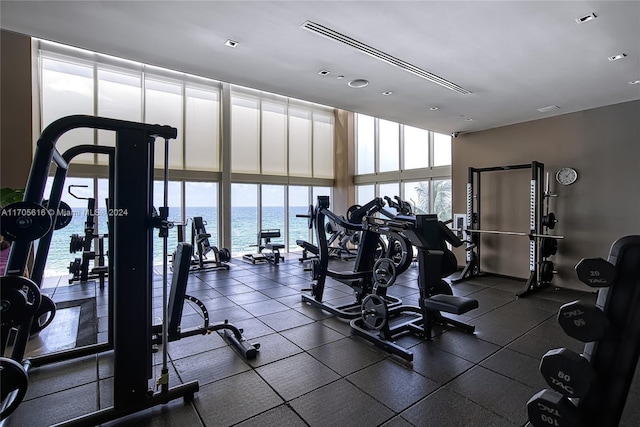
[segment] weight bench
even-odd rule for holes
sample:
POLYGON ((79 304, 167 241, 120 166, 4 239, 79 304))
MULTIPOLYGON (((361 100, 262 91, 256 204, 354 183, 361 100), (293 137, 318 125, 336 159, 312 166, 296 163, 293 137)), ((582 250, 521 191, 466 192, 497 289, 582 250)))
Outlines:
POLYGON ((284 257, 280 255, 280 250, 285 248, 285 245, 281 243, 271 243, 271 238, 280 238, 281 234, 280 229, 263 229, 258 234, 258 241, 257 245, 258 249, 257 253, 253 254, 247 254, 243 256, 243 260, 249 261, 253 264, 264 262, 270 263, 276 265, 281 261, 284 261, 284 257), (270 252, 262 252, 265 250, 270 252))
POLYGON ((319 248, 311 243, 304 240, 296 240, 296 244, 303 249, 302 257, 298 261, 303 262, 312 259, 318 258, 319 248), (309 255, 310 252, 313 255, 309 255))
POLYGON ((442 312, 458 315, 464 314, 474 309, 479 307, 478 301, 474 299, 463 297, 443 294, 442 293, 423 299, 423 305, 425 312, 424 333, 427 340, 431 340, 432 336, 432 328, 435 323, 446 325, 447 324, 460 328, 469 333, 473 333, 476 327, 441 315, 442 312))

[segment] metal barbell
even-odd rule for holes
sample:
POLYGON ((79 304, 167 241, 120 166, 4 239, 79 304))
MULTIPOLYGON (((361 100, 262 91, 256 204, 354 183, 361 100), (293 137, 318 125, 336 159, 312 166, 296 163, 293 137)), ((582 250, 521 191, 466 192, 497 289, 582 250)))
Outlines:
POLYGON ((468 233, 490 234, 507 235, 527 236, 530 238, 541 238, 560 239, 564 239, 564 236, 557 235, 553 235, 530 233, 523 232, 505 231, 492 230, 470 229, 451 229, 454 231, 462 231, 468 233))

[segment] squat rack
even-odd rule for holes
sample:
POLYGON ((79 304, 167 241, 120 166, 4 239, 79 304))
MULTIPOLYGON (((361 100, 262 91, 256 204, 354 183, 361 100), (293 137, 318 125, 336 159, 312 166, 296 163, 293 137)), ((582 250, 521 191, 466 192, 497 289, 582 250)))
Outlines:
MULTIPOLYGON (((546 271, 549 264, 542 265, 541 243, 545 236, 543 227, 545 223, 543 218, 545 195, 543 183, 545 175, 543 162, 533 161, 529 164, 524 164, 479 168, 469 167, 466 194, 466 223, 468 228, 463 230, 467 244, 466 249, 466 264, 461 274, 452 279, 453 283, 481 274, 480 264, 481 246, 481 240, 479 233, 529 236, 529 264, 530 274, 523 289, 516 296, 523 296, 544 286, 550 282, 549 275, 553 276, 553 272, 546 271), (530 193, 530 208, 529 233, 502 231, 489 231, 481 229, 481 173, 486 172, 518 170, 531 168, 530 193)), ((562 238, 562 236, 548 236, 554 238, 562 238)))

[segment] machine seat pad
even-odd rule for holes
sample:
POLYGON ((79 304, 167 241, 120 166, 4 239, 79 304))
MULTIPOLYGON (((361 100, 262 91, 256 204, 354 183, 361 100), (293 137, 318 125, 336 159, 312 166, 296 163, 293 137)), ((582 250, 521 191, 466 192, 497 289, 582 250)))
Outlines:
POLYGON ((275 250, 284 249, 285 247, 285 245, 284 244, 268 243, 265 246, 265 248, 271 250, 275 250))
POLYGON ((429 310, 440 311, 453 314, 460 315, 479 307, 479 304, 477 300, 469 298, 443 294, 439 294, 425 299, 424 302, 425 307, 429 310))

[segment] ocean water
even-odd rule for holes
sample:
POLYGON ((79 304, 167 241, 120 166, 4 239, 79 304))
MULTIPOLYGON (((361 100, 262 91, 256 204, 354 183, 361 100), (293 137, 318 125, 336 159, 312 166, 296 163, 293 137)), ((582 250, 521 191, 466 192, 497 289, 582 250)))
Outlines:
MULTIPOLYGON (((81 258, 81 252, 70 254, 70 236, 74 233, 84 237, 84 228, 86 217, 78 210, 74 215, 69 225, 62 229, 54 231, 45 269, 45 277, 53 276, 68 275, 69 264, 76 258, 81 258)), ((228 248, 233 256, 240 256, 246 253, 256 252, 257 236, 257 207, 234 207, 231 216, 232 240, 232 247, 228 248)), ((205 226, 207 233, 211 234, 210 245, 219 247, 217 235, 217 209, 209 207, 189 207, 185 209, 187 221, 184 240, 190 243, 191 239, 191 217, 200 216, 207 222, 205 226)), ((297 218, 295 214, 307 214, 308 206, 302 207, 290 207, 289 213, 289 250, 295 251, 299 249, 295 243, 297 239, 309 240, 309 231, 306 218, 297 218)), ((262 207, 262 229, 281 229, 282 238, 271 240, 277 243, 284 243, 285 211, 283 207, 262 207)), ((162 264, 163 252, 162 239, 158 237, 156 229, 154 241, 154 264, 162 264)), ((177 227, 170 230, 168 241, 168 252, 172 253, 178 242, 177 227)), ((182 222, 179 208, 169 208, 169 221, 182 222)), ((107 233, 107 215, 98 215, 99 233, 107 233)), ((105 239, 105 252, 108 245, 105 239)), ((92 246, 93 251, 98 249, 92 246)))

